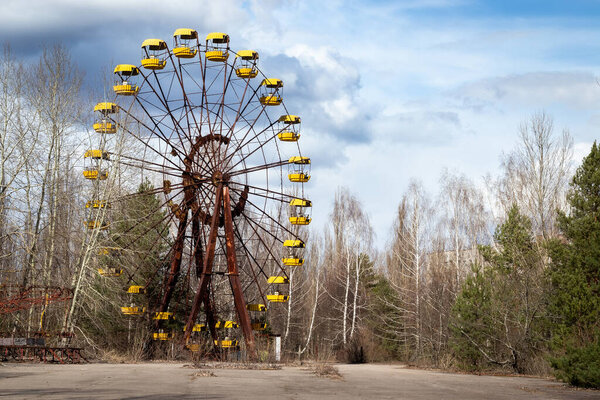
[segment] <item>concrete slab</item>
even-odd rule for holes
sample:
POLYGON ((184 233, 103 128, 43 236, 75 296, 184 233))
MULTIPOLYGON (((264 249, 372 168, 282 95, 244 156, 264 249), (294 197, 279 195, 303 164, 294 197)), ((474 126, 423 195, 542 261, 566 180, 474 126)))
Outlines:
POLYGON ((481 376, 444 373, 411 369, 396 365, 371 364, 355 365, 336 365, 344 379, 340 380, 314 376, 306 367, 284 367, 280 370, 210 369, 215 376, 203 376, 198 370, 187 368, 182 364, 166 363, 58 365, 6 363, 0 366, 0 398, 21 399, 236 399, 444 399, 452 400, 493 399, 600 399, 600 391, 574 390, 558 382, 536 378, 481 376))

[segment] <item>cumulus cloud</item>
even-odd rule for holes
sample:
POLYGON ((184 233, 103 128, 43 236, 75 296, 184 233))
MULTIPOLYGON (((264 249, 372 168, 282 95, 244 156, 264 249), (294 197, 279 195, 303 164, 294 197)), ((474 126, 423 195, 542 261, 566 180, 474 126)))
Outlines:
POLYGON ((368 142, 370 138, 369 122, 372 118, 369 114, 369 104, 364 102, 359 98, 360 84, 360 75, 353 62, 331 48, 321 47, 296 46, 290 48, 286 53, 268 57, 261 62, 266 73, 281 76, 284 82, 285 105, 291 110, 301 110, 302 118, 308 122, 308 126, 321 137, 330 137, 335 139, 338 144, 357 142, 368 142))
POLYGON ((595 76, 589 72, 564 72, 533 72, 497 77, 466 83, 453 90, 450 94, 458 99, 464 107, 480 112, 484 111, 488 108, 512 106, 517 107, 537 103, 538 107, 549 106, 553 104, 562 104, 574 109, 596 109, 600 101, 600 94, 595 76))

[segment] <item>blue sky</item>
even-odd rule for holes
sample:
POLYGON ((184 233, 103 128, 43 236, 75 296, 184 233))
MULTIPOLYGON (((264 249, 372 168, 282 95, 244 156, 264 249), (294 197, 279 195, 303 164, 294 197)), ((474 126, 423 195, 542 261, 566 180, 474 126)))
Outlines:
POLYGON ((216 30, 230 33, 232 49, 253 48, 261 53, 261 69, 286 81, 286 106, 303 117, 303 152, 313 158, 313 178, 308 189, 313 197, 316 229, 327 219, 336 186, 344 185, 357 194, 371 217, 380 247, 385 243, 397 205, 411 178, 422 180, 429 191, 434 194, 443 168, 465 174, 478 184, 485 173, 497 174, 500 155, 516 145, 519 124, 541 109, 553 116, 557 131, 567 127, 575 138, 575 158, 581 158, 598 135, 600 87, 597 83, 600 63, 600 1, 456 1, 446 0, 346 2, 305 0, 205 1, 117 1, 31 0, 25 8, 20 1, 6 0, 0 4, 0 37, 11 43, 16 54, 36 58, 43 45, 56 41, 65 43, 92 85, 100 71, 118 63, 138 63, 140 42, 149 37, 169 39, 176 28, 191 27, 203 34, 216 30))

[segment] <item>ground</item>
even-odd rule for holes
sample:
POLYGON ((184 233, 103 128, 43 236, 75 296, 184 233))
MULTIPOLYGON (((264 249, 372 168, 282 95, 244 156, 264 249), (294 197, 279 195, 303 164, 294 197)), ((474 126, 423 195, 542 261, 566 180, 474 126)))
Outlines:
POLYGON ((536 378, 484 376, 445 373, 411 369, 398 365, 369 364, 355 365, 335 365, 342 378, 316 376, 307 366, 285 367, 274 370, 210 369, 194 369, 188 365, 171 363, 54 365, 6 363, 0 365, 0 398, 23 399, 269 399, 462 399, 600 399, 600 391, 572 389, 558 382, 536 378))

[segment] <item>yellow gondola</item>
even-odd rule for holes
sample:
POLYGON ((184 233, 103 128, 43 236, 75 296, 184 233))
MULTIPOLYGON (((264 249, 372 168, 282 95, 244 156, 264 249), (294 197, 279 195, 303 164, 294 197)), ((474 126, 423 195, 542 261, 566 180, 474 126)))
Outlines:
POLYGON ((303 172, 294 172, 288 174, 288 177, 291 182, 298 183, 304 183, 309 181, 311 176, 303 172))
POLYGON ((214 32, 207 35, 206 40, 206 53, 205 55, 207 60, 215 62, 224 62, 228 59, 229 53, 229 35, 219 32, 214 32))
POLYGON ((299 140, 300 136, 300 134, 294 132, 288 131, 283 131, 278 134, 279 141, 280 140, 286 142, 295 142, 299 140))
POLYGON ((280 89, 283 88, 283 83, 280 79, 272 78, 265 78, 261 83, 260 90, 261 94, 259 98, 261 104, 268 106, 276 106, 282 103, 282 99, 279 93, 280 89))
POLYGON ((253 50, 242 50, 237 53, 236 56, 240 61, 240 66, 236 70, 236 75, 241 78, 246 79, 250 79, 256 77, 258 73, 258 69, 256 67, 256 63, 259 57, 258 53, 253 50))
POLYGON ((84 169, 83 174, 84 178, 92 180, 106 180, 108 177, 108 172, 104 170, 99 171, 98 169, 92 168, 90 169, 84 169))
POLYGON ((253 330, 261 331, 266 329, 267 327, 265 312, 266 312, 266 306, 263 304, 247 304, 246 308, 250 313, 251 321, 251 325, 253 330))
POLYGON ((92 229, 107 230, 109 226, 109 224, 105 222, 102 222, 94 220, 88 220, 90 221, 85 221, 84 224, 88 229, 92 229))
POLYGON ((143 286, 137 285, 131 285, 133 286, 129 286, 127 290, 127 293, 132 294, 143 294, 145 293, 145 289, 143 286))
POLYGON ((278 133, 279 140, 289 142, 296 142, 300 137, 299 129, 299 125, 301 121, 300 117, 295 115, 282 115, 278 121, 286 126, 278 133))
MULTIPOLYGON (((195 324, 194 326, 193 324, 192 332, 203 332, 207 331, 207 328, 205 324, 195 324)), ((186 330, 186 326, 184 326, 183 329, 184 332, 186 330)))
POLYGON ((239 328, 239 324, 237 322, 233 321, 217 321, 216 325, 215 323, 215 328, 218 329, 226 329, 239 328))
POLYGON ((215 347, 216 346, 222 348, 236 348, 239 344, 240 343, 236 340, 214 340, 215 347))
POLYGON ((300 266, 304 264, 304 259, 297 254, 300 250, 305 248, 305 244, 302 240, 296 239, 289 240, 284 240, 283 246, 288 249, 289 253, 286 257, 282 258, 283 264, 287 266, 300 266))
POLYGON ((108 152, 103 150, 87 150, 84 154, 84 158, 101 159, 105 160, 109 160, 110 157, 108 152))
POLYGON ((288 174, 288 177, 291 182, 308 182, 310 179, 310 158, 306 157, 298 156, 294 156, 289 159, 290 170, 288 174))
POLYGON ((289 284, 289 278, 288 278, 284 276, 272 276, 268 278, 267 283, 270 284, 289 284))
POLYGON ((268 284, 275 287, 271 293, 267 294, 267 300, 270 302, 287 302, 289 299, 289 295, 281 292, 280 287, 289 285, 289 279, 284 276, 270 276, 267 281, 268 284))
POLYGON ((113 114, 118 112, 118 107, 115 103, 107 102, 98 102, 94 108, 94 112, 98 112, 104 115, 113 114))
POLYGON ((123 271, 123 270, 119 268, 108 267, 106 268, 98 268, 98 272, 101 276, 108 277, 117 277, 122 275, 123 271))
POLYGON ((114 247, 102 247, 98 249, 97 254, 101 256, 108 255, 116 255, 121 249, 122 248, 114 247))
POLYGON ((265 322, 258 322, 256 323, 252 323, 252 330, 260 331, 265 330, 266 330, 267 326, 267 323, 265 322))
POLYGON ((173 313, 171 312, 155 312, 152 319, 155 320, 168 320, 172 318, 173 317, 173 313))
POLYGON ((99 102, 94 108, 94 112, 98 114, 98 116, 93 126, 94 131, 98 133, 107 134, 112 134, 116 133, 117 127, 116 123, 109 119, 109 114, 114 114, 118 112, 118 107, 115 103, 105 102, 99 102))
POLYGON ((102 209, 107 208, 111 208, 111 204, 109 202, 102 200, 92 200, 86 202, 86 208, 102 209))
POLYGON ((179 58, 192 58, 196 56, 197 52, 197 48, 192 48, 197 46, 198 33, 193 29, 181 28, 175 31, 173 35, 174 41, 173 55, 179 58))
POLYGON ((284 247, 290 248, 301 249, 305 248, 305 244, 302 240, 296 239, 292 239, 288 240, 285 240, 283 244, 284 247))
POLYGON ((293 257, 286 257, 282 258, 282 263, 286 266, 302 266, 304 263, 304 258, 295 257, 291 256, 293 257))
POLYGON ((292 225, 308 225, 311 221, 309 208, 313 207, 311 201, 303 199, 295 198, 290 201, 290 213, 289 220, 292 225))
POLYGON ((153 335, 153 339, 156 340, 160 340, 164 341, 173 339, 174 336, 173 333, 165 332, 154 332, 153 335))
POLYGON ((145 39, 141 46, 142 50, 142 58, 141 63, 144 68, 152 70, 159 70, 163 69, 166 65, 166 56, 168 53, 166 52, 167 46, 166 42, 160 39, 145 39))
POLYGON ((284 295, 277 293, 273 293, 275 294, 269 294, 266 296, 268 301, 271 302, 279 302, 283 303, 288 301, 289 299, 289 295, 284 295))
POLYGON ((113 88, 114 92, 119 95, 132 95, 136 94, 139 90, 138 86, 128 81, 139 74, 139 69, 135 65, 127 64, 120 64, 115 67, 114 71, 113 71, 117 78, 117 80, 113 88))
POLYGON ((246 308, 247 308, 248 311, 261 312, 267 311, 266 310, 266 306, 263 304, 247 304, 246 308))
POLYGON ((290 201, 290 206, 293 207, 301 207, 305 208, 312 207, 312 202, 309 200, 297 198, 295 198, 290 201))
POLYGON ((292 216, 288 218, 290 219, 289 220, 292 225, 306 225, 310 224, 311 220, 311 219, 305 216, 292 216))
POLYGON ((121 307, 121 312, 126 315, 141 315, 146 311, 146 307, 130 306, 128 307, 121 307))
POLYGON ((194 352, 198 352, 200 349, 200 345, 196 343, 190 343, 192 344, 188 344, 185 346, 189 351, 194 352))

